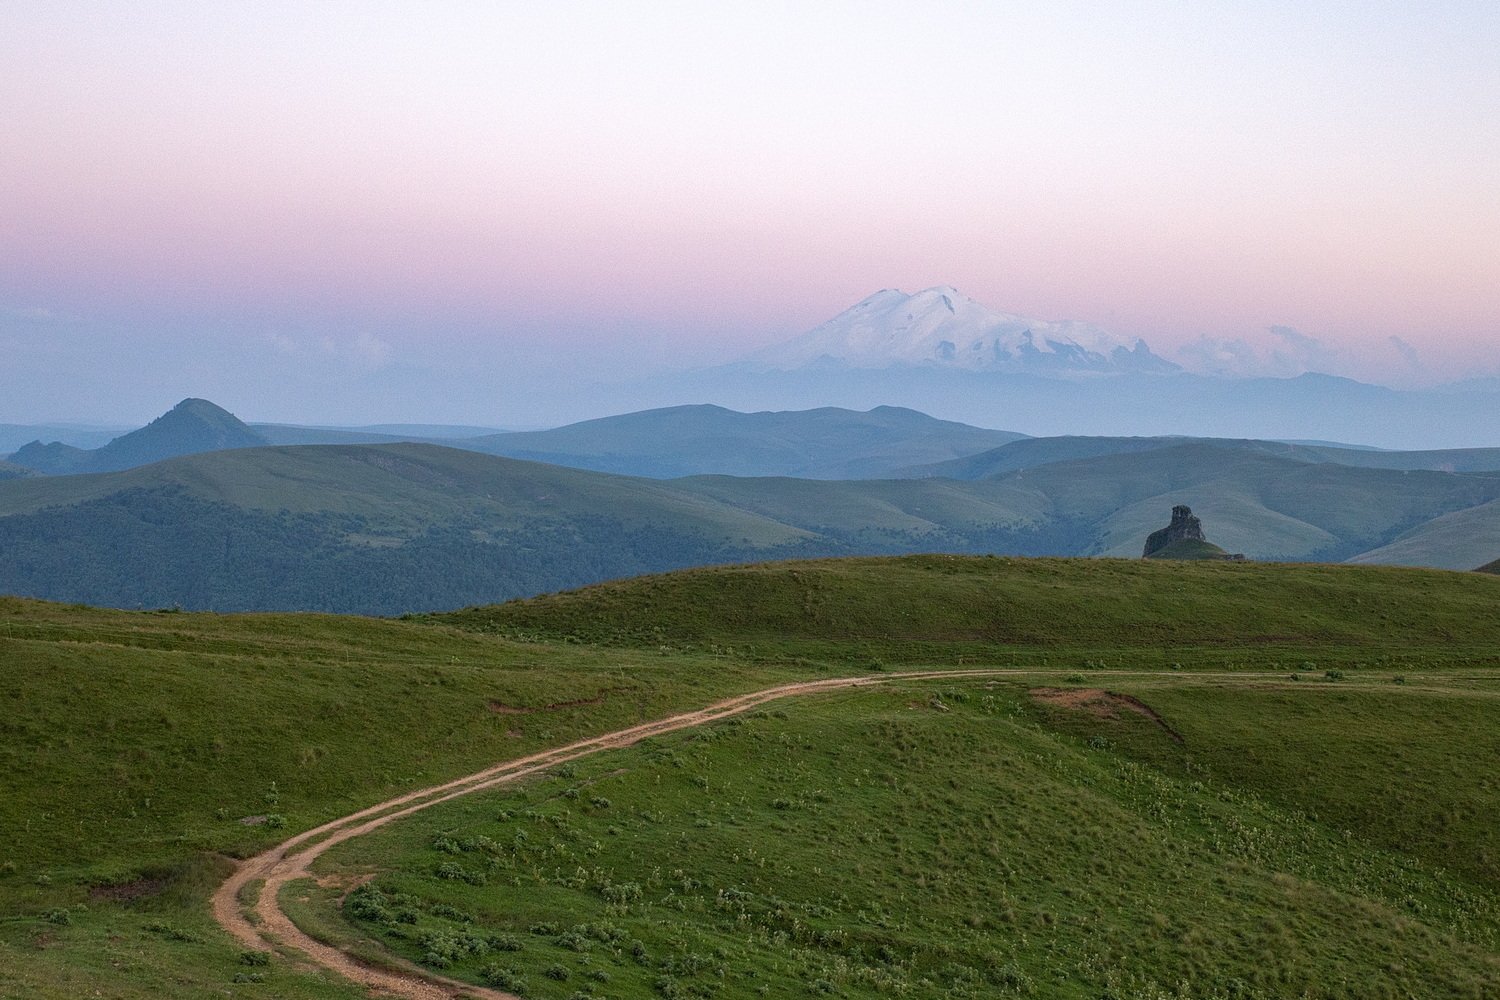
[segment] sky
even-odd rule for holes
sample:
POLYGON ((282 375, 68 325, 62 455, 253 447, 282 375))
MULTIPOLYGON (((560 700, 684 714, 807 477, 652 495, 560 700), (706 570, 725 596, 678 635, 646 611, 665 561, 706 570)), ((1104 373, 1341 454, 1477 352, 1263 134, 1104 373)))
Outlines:
POLYGON ((188 395, 207 396, 250 419, 353 423, 402 420, 527 426, 587 405, 587 384, 728 361, 811 328, 879 288, 952 285, 998 311, 1093 322, 1200 372, 1284 375, 1315 369, 1398 386, 1500 374, 1500 6, 1492 0, 1437 2, 819 2, 278 3, 6 1, 0 8, 0 421, 139 423, 188 395))

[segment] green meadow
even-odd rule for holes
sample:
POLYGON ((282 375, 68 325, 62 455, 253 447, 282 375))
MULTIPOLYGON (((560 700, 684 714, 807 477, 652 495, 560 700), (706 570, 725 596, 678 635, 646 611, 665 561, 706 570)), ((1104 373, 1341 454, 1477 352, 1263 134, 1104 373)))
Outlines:
POLYGON ((502 761, 789 681, 946 666, 1018 672, 786 698, 732 719, 587 757, 512 786, 457 799, 333 848, 319 863, 324 883, 289 886, 282 905, 305 930, 380 963, 410 964, 529 997, 896 996, 1224 997, 1489 996, 1500 990, 1500 849, 1493 763, 1500 748, 1500 582, 1494 576, 1383 568, 914 557, 736 566, 647 577, 496 607, 401 619, 112 611, 0 598, 0 997, 360 997, 364 992, 285 951, 250 956, 210 919, 207 898, 236 862, 332 818, 502 761))

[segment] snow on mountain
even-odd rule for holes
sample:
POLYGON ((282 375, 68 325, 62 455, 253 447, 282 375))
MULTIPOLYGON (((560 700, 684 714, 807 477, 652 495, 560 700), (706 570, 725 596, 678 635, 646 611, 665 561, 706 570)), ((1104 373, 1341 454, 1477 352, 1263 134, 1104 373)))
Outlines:
POLYGON ((992 310, 946 285, 908 295, 892 288, 877 292, 822 325, 783 344, 764 349, 744 360, 747 367, 762 371, 789 371, 824 364, 863 369, 917 366, 983 371, 1050 372, 1176 371, 1180 367, 1153 354, 1141 339, 1125 340, 1092 325, 1075 321, 1042 321, 992 310))

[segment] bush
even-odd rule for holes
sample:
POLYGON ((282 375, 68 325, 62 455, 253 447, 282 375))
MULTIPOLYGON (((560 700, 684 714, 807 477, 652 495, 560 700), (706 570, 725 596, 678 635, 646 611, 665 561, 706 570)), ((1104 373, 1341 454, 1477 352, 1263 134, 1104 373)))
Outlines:
POLYGON ((548 978, 559 982, 566 981, 570 978, 571 972, 567 967, 560 964, 554 963, 544 970, 544 975, 548 978))
POLYGON ((480 971, 480 978, 487 985, 520 993, 526 989, 526 978, 512 969, 489 964, 480 971))
POLYGON ((239 960, 241 965, 253 967, 267 967, 270 963, 270 953, 266 951, 246 951, 241 953, 239 960))

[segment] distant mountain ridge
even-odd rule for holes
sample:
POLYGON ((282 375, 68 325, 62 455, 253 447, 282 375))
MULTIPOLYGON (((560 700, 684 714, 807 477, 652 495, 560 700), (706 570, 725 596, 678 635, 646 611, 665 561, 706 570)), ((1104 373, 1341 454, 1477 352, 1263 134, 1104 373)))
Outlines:
POLYGON ((699 474, 776 475, 835 479, 888 477, 913 464, 938 462, 984 450, 1025 437, 1015 432, 974 427, 899 407, 879 406, 865 412, 829 407, 795 411, 740 412, 708 404, 695 404, 609 416, 541 431, 494 432, 468 437, 442 437, 476 428, 413 425, 378 428, 333 428, 275 424, 247 425, 207 400, 189 399, 149 425, 90 452, 57 442, 32 441, 11 457, 12 463, 48 476, 120 470, 183 455, 233 448, 281 445, 428 443, 588 470, 664 479, 699 474), (401 434, 402 430, 428 431, 431 436, 401 434))
POLYGON ((1465 472, 1500 472, 1500 448, 1441 449, 1424 451, 1397 451, 1324 444, 1301 444, 1265 440, 1175 436, 1157 437, 1111 437, 1063 436, 1021 439, 990 450, 944 462, 901 470, 903 475, 941 477, 969 480, 983 479, 1060 462, 1113 455, 1136 454, 1192 443, 1209 444, 1220 448, 1250 451, 1287 458, 1306 463, 1331 463, 1350 467, 1416 471, 1465 472))
POLYGON ((444 443, 492 454, 597 471, 662 478, 706 474, 841 479, 892 477, 919 456, 957 457, 1017 440, 1025 435, 937 419, 909 408, 878 406, 865 412, 829 407, 795 411, 740 412, 707 403, 649 410, 581 422, 550 430, 501 434, 444 443))
POLYGON ((973 371, 1050 373, 1089 372, 1175 372, 1181 367, 1152 353, 1142 339, 1117 337, 1091 324, 1075 321, 1044 321, 992 310, 946 285, 908 295, 892 288, 877 292, 812 330, 785 343, 755 353, 742 362, 748 369, 790 371, 831 364, 856 369, 883 369, 901 366, 922 366, 973 371))
POLYGON ((9 458, 12 463, 49 475, 60 475, 119 471, 178 456, 231 449, 265 446, 269 441, 226 410, 206 400, 189 397, 146 426, 118 437, 98 449, 85 450, 54 442, 50 444, 35 441, 23 447, 9 458))

